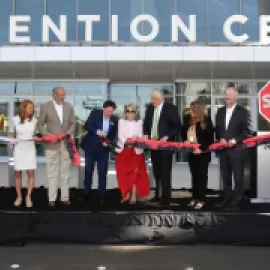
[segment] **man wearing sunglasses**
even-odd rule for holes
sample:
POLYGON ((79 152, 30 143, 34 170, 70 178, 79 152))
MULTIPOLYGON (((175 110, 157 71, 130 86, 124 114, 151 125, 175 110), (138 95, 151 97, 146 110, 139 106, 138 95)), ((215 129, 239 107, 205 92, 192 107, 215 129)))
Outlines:
MULTIPOLYGON (((176 106, 172 104, 165 101, 163 91, 160 89, 154 89, 151 94, 151 104, 147 107, 145 115, 144 126, 144 133, 145 137, 153 140, 168 141, 174 141, 176 137, 181 130, 181 122, 176 106)), ((153 169, 153 173, 155 178, 156 184, 156 188, 155 197, 150 201, 159 203, 164 206, 169 205, 171 196, 171 184, 172 162, 172 158, 173 154, 171 151, 163 150, 151 150, 151 158, 153 169)))

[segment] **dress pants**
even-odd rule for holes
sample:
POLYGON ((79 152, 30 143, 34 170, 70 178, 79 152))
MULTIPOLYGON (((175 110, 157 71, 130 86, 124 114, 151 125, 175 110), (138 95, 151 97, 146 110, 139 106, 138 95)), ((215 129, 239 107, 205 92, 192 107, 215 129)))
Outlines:
POLYGON ((244 168, 243 151, 240 149, 228 149, 220 151, 220 168, 223 182, 224 194, 224 200, 234 205, 238 205, 242 203, 244 192, 244 168), (234 189, 233 191, 232 176, 234 180, 234 189))
POLYGON ((84 185, 85 187, 84 192, 84 196, 88 196, 90 192, 92 187, 92 182, 94 169, 96 162, 97 164, 98 178, 98 193, 100 197, 104 197, 106 190, 106 185, 108 166, 109 157, 109 153, 107 150, 106 152, 101 150, 102 151, 94 153, 88 154, 86 151, 85 156, 85 178, 84 185))
POLYGON ((197 154, 189 153, 188 156, 188 161, 190 169, 192 182, 193 199, 201 201, 204 201, 205 199, 206 192, 207 188, 208 176, 208 170, 210 159, 208 155, 209 154, 197 154))
POLYGON ((50 202, 55 202, 57 198, 59 183, 59 177, 60 175, 61 197, 61 201, 69 201, 69 190, 70 172, 70 168, 71 160, 64 140, 60 141, 60 146, 58 150, 46 150, 46 158, 47 160, 46 165, 48 181, 48 196, 50 202))
POLYGON ((171 198, 171 185, 172 163, 172 157, 173 153, 171 151, 153 150, 151 152, 151 160, 153 168, 153 173, 155 178, 156 188, 156 192, 155 196, 156 198, 161 200, 162 203, 169 203, 171 198))

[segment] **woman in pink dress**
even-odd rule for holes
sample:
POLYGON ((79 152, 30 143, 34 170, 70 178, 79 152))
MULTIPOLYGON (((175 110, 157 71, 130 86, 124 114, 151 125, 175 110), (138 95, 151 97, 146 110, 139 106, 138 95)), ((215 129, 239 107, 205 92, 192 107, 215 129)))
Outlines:
POLYGON ((126 106, 125 105, 124 118, 119 120, 118 125, 118 141, 117 143, 118 147, 116 150, 117 153, 115 167, 116 165, 116 171, 118 182, 122 197, 122 203, 128 202, 131 204, 135 204, 137 195, 142 196, 147 196, 150 191, 150 187, 148 178, 143 150, 131 147, 124 147, 125 142, 129 138, 143 137, 143 122, 139 119, 138 106, 133 104, 131 104, 126 106))

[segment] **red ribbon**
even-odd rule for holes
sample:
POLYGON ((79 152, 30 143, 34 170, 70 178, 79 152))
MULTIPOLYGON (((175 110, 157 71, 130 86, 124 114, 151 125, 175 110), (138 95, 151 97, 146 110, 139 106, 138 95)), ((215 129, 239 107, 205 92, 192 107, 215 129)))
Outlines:
MULTIPOLYGON (((126 143, 127 146, 131 146, 139 148, 155 150, 172 150, 174 151, 187 150, 188 152, 193 151, 200 147, 200 144, 195 144, 179 142, 171 142, 169 141, 165 142, 153 140, 146 140, 142 138, 139 138, 135 139, 129 138, 126 143)), ((259 145, 266 144, 270 143, 270 134, 265 134, 267 135, 262 135, 251 137, 246 139, 240 144, 238 144, 234 146, 229 146, 229 144, 228 143, 218 142, 212 144, 203 152, 208 152, 220 150, 227 148, 234 147, 239 148, 254 147, 259 145)))

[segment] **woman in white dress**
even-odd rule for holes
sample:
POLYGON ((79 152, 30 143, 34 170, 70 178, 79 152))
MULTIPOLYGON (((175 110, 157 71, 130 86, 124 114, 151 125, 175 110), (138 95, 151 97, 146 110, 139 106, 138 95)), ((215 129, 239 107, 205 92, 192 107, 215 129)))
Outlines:
MULTIPOLYGON (((34 184, 34 172, 37 168, 36 153, 36 149, 34 141, 23 141, 16 144, 15 143, 13 155, 14 160, 15 180, 15 185, 16 189, 17 197, 14 204, 17 207, 21 206, 22 202, 22 171, 27 171, 28 179, 28 186, 27 195, 25 200, 25 204, 28 208, 33 206, 31 196, 34 184)), ((33 116, 34 112, 34 103, 30 100, 24 100, 20 105, 19 110, 19 114, 13 118, 13 125, 11 129, 12 135, 20 139, 33 139, 36 129, 37 119, 33 116)))

